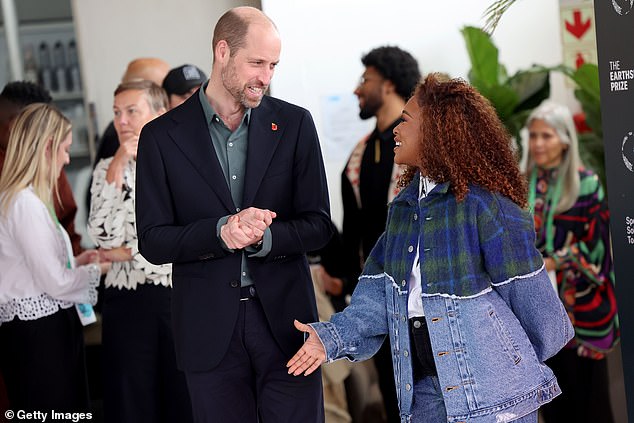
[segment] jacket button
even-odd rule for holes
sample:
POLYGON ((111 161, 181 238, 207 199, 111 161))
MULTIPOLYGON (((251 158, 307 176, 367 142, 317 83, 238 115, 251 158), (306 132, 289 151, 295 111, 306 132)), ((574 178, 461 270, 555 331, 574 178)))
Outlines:
POLYGON ((234 280, 230 282, 230 286, 233 288, 235 288, 239 286, 239 282, 235 280, 234 280))
POLYGON ((411 386, 408 382, 405 387, 407 391, 410 391, 411 390, 411 386))
POLYGON ((411 252, 409 253, 413 252, 414 249, 413 246, 410 245, 408 248, 408 252, 411 252))
POLYGON ((403 355, 406 357, 410 356, 409 355, 409 352, 408 351, 404 351, 403 355))
POLYGON ((416 214, 415 213, 413 217, 415 221, 418 219, 418 215, 416 214))

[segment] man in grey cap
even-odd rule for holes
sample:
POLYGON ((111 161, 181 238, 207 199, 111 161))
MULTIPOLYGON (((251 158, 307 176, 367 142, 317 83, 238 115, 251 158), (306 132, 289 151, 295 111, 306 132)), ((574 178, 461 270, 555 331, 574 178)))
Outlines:
POLYGON ((163 81, 162 86, 168 95, 169 103, 169 108, 172 109, 183 103, 186 100, 199 88, 202 83, 206 81, 206 77, 203 71, 194 65, 187 64, 171 69, 163 81))

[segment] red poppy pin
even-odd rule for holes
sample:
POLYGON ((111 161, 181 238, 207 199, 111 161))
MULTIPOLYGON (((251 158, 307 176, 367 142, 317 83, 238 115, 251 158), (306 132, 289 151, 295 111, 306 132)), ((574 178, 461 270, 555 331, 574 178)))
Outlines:
POLYGON ((271 123, 271 130, 273 131, 277 131, 278 127, 276 123, 271 123))

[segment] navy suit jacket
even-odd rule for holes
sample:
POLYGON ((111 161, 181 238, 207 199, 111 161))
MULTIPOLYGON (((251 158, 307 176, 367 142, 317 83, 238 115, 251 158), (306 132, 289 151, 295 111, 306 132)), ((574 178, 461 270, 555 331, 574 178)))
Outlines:
MULTIPOLYGON (((173 263, 172 321, 178 366, 185 371, 202 371, 214 368, 224 357, 235 326, 239 305, 241 251, 231 252, 224 249, 216 234, 218 219, 237 212, 228 186, 215 152, 198 94, 194 94, 185 103, 147 124, 141 132, 137 158, 136 201, 136 224, 141 254, 152 263, 173 263)), ((307 110, 271 97, 264 97, 259 107, 253 109, 250 118, 246 167, 242 208, 255 207, 274 211, 278 214, 271 225, 272 245, 270 253, 264 258, 248 258, 248 265, 262 305, 276 341, 290 359, 303 342, 303 335, 293 327, 293 320, 318 321, 312 282, 305 253, 322 247, 333 234, 326 178, 320 146, 312 117, 307 110)))

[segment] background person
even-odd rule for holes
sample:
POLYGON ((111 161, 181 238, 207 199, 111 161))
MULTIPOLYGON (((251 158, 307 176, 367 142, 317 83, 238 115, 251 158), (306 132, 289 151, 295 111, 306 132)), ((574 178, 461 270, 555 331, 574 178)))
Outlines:
POLYGON ((368 259, 349 306, 326 322, 304 325, 296 321, 296 328, 310 334, 305 344, 288 363, 289 374, 310 374, 324 362, 342 358, 365 360, 376 352, 387 334, 394 351, 394 378, 399 391, 401 421, 436 423, 451 421, 487 422, 494 421, 537 422, 537 408, 560 393, 555 376, 543 363, 571 340, 573 330, 562 305, 551 288, 541 256, 533 244, 534 232, 531 215, 522 209, 526 204, 525 184, 513 157, 508 134, 490 103, 466 82, 459 80, 440 81, 432 74, 418 87, 402 113, 402 121, 395 129, 395 163, 409 166, 402 178, 403 189, 390 205, 386 229, 368 259), (505 377, 500 389, 500 375, 505 377))
MULTIPOLYGON (((153 82, 160 87, 170 68, 169 64, 161 59, 153 57, 140 57, 129 62, 121 79, 122 83, 138 80, 147 80, 153 82)), ((112 157, 120 146, 116 131, 113 122, 110 122, 106 128, 97 146, 96 156, 94 164, 96 165, 102 159, 112 157)))
MULTIPOLYGON (((372 50, 362 57, 361 61, 365 68, 354 93, 358 98, 361 119, 377 118, 375 129, 355 146, 341 176, 343 215, 342 235, 344 246, 344 259, 350 269, 348 277, 342 279, 348 283, 340 297, 344 297, 353 291, 366 259, 384 229, 387 216, 388 204, 398 193, 397 181, 401 170, 394 162, 394 129, 399 122, 404 107, 421 77, 417 61, 410 53, 395 46, 382 46, 372 50)), ((400 422, 392 365, 392 355, 389 342, 385 343, 374 358, 388 423, 400 422)))
POLYGON ((181 104, 191 96, 206 80, 205 73, 199 68, 193 65, 186 64, 170 70, 164 79, 162 85, 168 97, 169 103, 169 110, 181 104))
MULTIPOLYGON (((18 114, 24 107, 35 102, 42 103, 49 103, 53 100, 47 91, 34 83, 26 81, 9 82, 0 94, 0 172, 4 164, 11 125, 18 114)), ((83 250, 81 246, 81 237, 75 230, 75 219, 77 212, 77 207, 70 184, 63 168, 56 183, 59 195, 54 197, 54 206, 56 216, 70 237, 74 255, 80 254, 83 250)))
POLYGON ((547 362, 558 378, 563 394, 541 410, 546 423, 570 421, 610 423, 614 421, 610 403, 608 373, 606 355, 619 341, 620 334, 614 290, 614 277, 609 228, 609 216, 605 195, 597 175, 583 166, 579 155, 577 135, 571 113, 567 107, 546 100, 531 113, 527 121, 528 141, 524 151, 528 153, 526 173, 529 181, 529 205, 534 214, 537 247, 543 256, 546 268, 575 328, 575 337, 565 348, 547 362))
POLYGON ((34 103, 24 108, 15 119, 10 134, 6 152, 6 162, 0 174, 0 293, 0 362, 12 410, 82 412, 89 410, 89 401, 84 356, 83 329, 75 305, 79 303, 96 303, 97 297, 96 289, 102 269, 98 263, 98 253, 94 250, 86 250, 74 258, 69 237, 58 221, 53 209, 54 198, 59 196, 56 184, 64 165, 69 163, 69 152, 72 141, 71 124, 58 110, 45 103, 34 103))
POLYGON ((102 346, 104 389, 104 417, 106 422, 187 422, 192 420, 191 409, 183 373, 177 369, 171 332, 171 264, 152 265, 139 253, 134 211, 135 199, 136 159, 140 131, 146 123, 164 113, 167 107, 167 98, 162 88, 150 81, 139 80, 120 84, 114 94, 114 124, 121 144, 114 156, 100 161, 94 171, 91 192, 92 200, 87 229, 104 257, 113 262, 106 276, 102 310, 103 320, 102 346))

